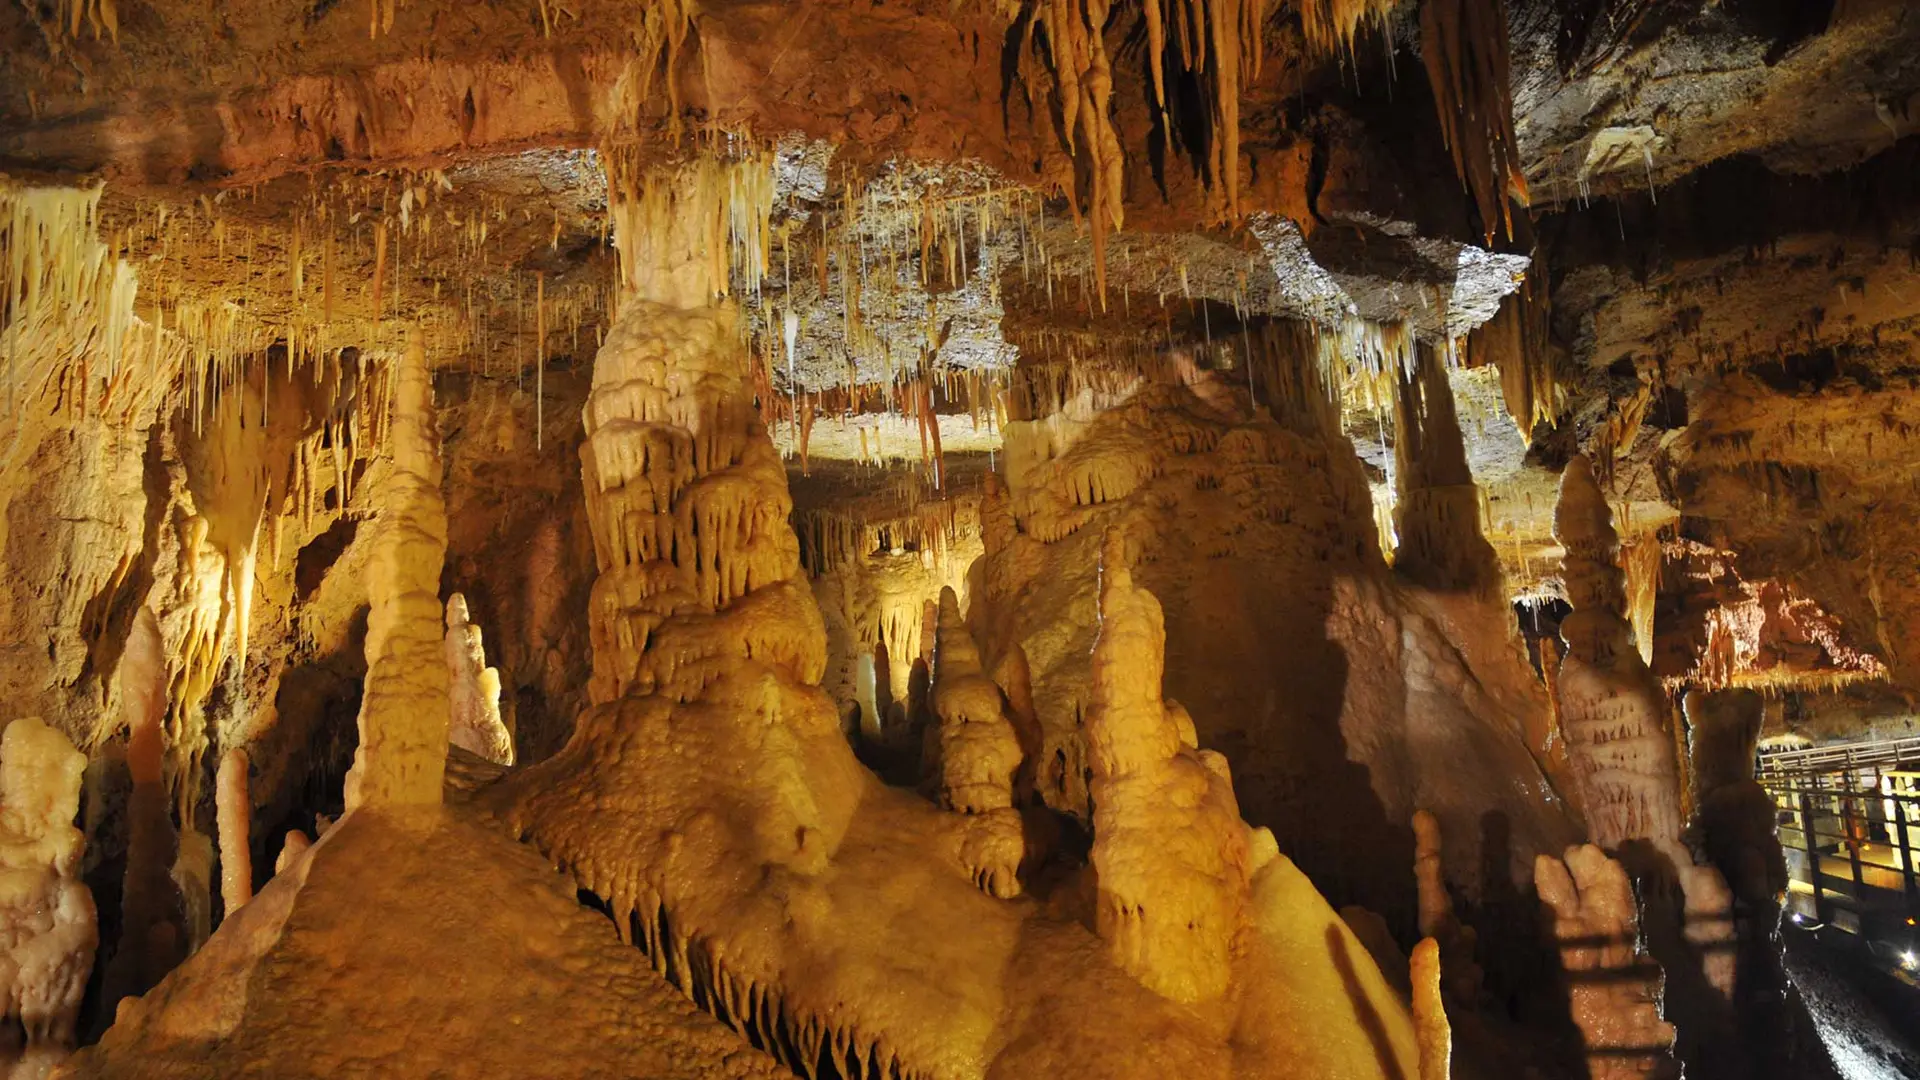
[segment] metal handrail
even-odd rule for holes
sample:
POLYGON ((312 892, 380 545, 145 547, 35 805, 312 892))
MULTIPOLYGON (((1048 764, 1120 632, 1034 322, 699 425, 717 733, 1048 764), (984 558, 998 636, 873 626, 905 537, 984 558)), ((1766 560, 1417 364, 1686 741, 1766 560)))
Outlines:
POLYGON ((1759 758, 1760 772, 1769 775, 1796 772, 1832 771, 1858 767, 1896 765, 1910 762, 1920 765, 1920 735, 1901 739, 1830 745, 1797 750, 1763 751, 1759 758))

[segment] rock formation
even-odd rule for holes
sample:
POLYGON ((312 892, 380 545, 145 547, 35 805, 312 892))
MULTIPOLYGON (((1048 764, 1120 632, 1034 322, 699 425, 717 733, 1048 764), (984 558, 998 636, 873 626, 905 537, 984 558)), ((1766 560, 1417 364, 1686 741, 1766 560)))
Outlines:
POLYGON ((1675 1030, 1660 1016, 1658 979, 1628 977, 1630 973, 1650 965, 1639 947, 1639 918, 1632 883, 1621 864, 1592 844, 1569 848, 1563 860, 1543 855, 1536 862, 1536 882, 1542 902, 1552 911, 1551 935, 1558 944, 1573 1018, 1585 1041, 1587 1070, 1594 1080, 1623 1080, 1651 1075, 1678 1077, 1678 1066, 1670 1054, 1675 1030))
POLYGON ((1224 758, 1196 747, 1190 719, 1183 727, 1159 697, 1166 637, 1160 607, 1149 592, 1132 585, 1124 533, 1115 530, 1105 538, 1101 563, 1100 634, 1094 650, 1094 687, 1087 725, 1089 792, 1094 808, 1093 869, 1097 884, 1096 924, 1120 965, 1157 992, 1182 1003, 1208 1000, 1224 992, 1230 977, 1232 945, 1243 918, 1250 861, 1245 824, 1240 820, 1224 758))
POLYGON ((76 1036, 76 1023, 98 944, 95 904, 79 873, 85 838, 72 823, 79 809, 81 775, 87 762, 65 737, 34 717, 11 721, 0 738, 0 924, 0 998, 6 1018, 24 1029, 25 1043, 20 1062, 41 1067, 72 1049, 76 1036))
POLYGON ((431 803, 440 801, 450 713, 439 587, 446 542, 446 515, 440 490, 441 466, 433 420, 433 390, 424 340, 416 333, 409 341, 396 372, 391 432, 393 463, 380 522, 380 553, 371 567, 368 589, 372 604, 366 644, 368 674, 358 722, 360 739, 346 786, 346 806, 431 803))
POLYGON ((1569 649, 1557 675, 1559 716, 1593 843, 1612 851, 1631 839, 1676 840, 1684 825, 1680 808, 1681 784, 1664 692, 1635 650, 1624 612, 1624 576, 1617 564, 1618 543, 1610 510, 1585 457, 1577 457, 1565 467, 1555 517, 1555 535, 1566 548, 1563 571, 1572 610, 1559 627, 1569 649))
POLYGON ((513 765, 515 756, 513 738, 501 716, 499 670, 486 665, 481 630, 469 622, 466 599, 456 592, 446 600, 445 660, 447 668, 450 707, 449 738, 452 745, 463 748, 494 764, 513 765))
POLYGON ((252 807, 248 783, 249 758, 244 750, 233 748, 222 755, 216 782, 216 791, 220 868, 220 890, 226 918, 235 913, 251 899, 253 890, 250 842, 252 807))

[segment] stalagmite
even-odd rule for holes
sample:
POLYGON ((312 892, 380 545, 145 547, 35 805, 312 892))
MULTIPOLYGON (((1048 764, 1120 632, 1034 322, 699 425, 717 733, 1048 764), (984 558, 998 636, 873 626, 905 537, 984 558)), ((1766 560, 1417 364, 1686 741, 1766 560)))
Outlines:
POLYGON ((1638 947, 1640 933, 1634 889, 1622 865, 1591 844, 1568 849, 1564 860, 1541 854, 1536 861, 1536 882, 1540 897, 1552 914, 1551 934, 1559 944, 1573 1019, 1586 1042, 1588 1070, 1592 1080, 1632 1080, 1649 1075, 1678 1076, 1671 1052, 1675 1030, 1659 1015, 1659 981, 1638 947))
POLYGON ((1102 553, 1099 602, 1100 632, 1094 649, 1092 701, 1087 720, 1087 749, 1094 809, 1092 862, 1097 880, 1096 923, 1118 963, 1155 992, 1180 1002, 1201 1002, 1223 993, 1229 979, 1232 943, 1243 917, 1248 877, 1247 835, 1221 758, 1185 741, 1175 710, 1160 700, 1165 635, 1160 606, 1150 593, 1133 585, 1124 532, 1107 534, 1102 553))
POLYGON ((440 493, 441 467, 433 418, 433 387, 423 339, 417 331, 410 338, 396 374, 390 435, 394 468, 381 495, 379 548, 369 573, 370 612, 366 643, 368 671, 358 722, 360 739, 346 783, 346 806, 438 803, 441 799, 450 710, 439 585, 446 544, 446 510, 440 493))
POLYGON ((226 918, 230 917, 252 898, 252 865, 249 839, 252 809, 248 781, 249 759, 245 749, 231 748, 221 757, 216 784, 216 799, 222 899, 226 918))
POLYGON ((1555 516, 1555 535, 1565 547, 1563 573, 1573 611, 1560 624, 1568 650, 1557 676, 1559 714, 1593 842, 1610 851, 1632 839, 1675 842, 1681 833, 1680 778, 1663 689, 1640 658, 1622 614, 1626 598, 1610 510, 1585 457, 1576 456, 1565 469, 1555 516))
POLYGON ((120 662, 121 711, 128 729, 127 763, 132 787, 127 803, 128 830, 126 866, 122 889, 120 937, 105 975, 105 1000, 110 1003, 148 991, 178 960, 186 944, 169 867, 175 856, 176 839, 164 776, 168 667, 157 621, 150 608, 142 607, 136 614, 120 662))
POLYGON ((940 801, 946 807, 970 815, 985 815, 997 820, 982 829, 982 839, 968 845, 972 873, 996 896, 1009 897, 1020 894, 1018 872, 1024 857, 1019 814, 1015 807, 1015 784, 1022 765, 1021 745, 1005 712, 1001 689, 983 673, 979 651, 960 614, 957 597, 951 588, 943 588, 939 598, 932 693, 940 801))
POLYGON ((465 597, 457 592, 446 601, 445 661, 448 669, 450 710, 449 741, 497 765, 514 764, 514 740, 502 717, 500 707, 500 677, 496 668, 486 666, 481 628, 470 623, 465 597))
POLYGON ((1412 821, 1415 838, 1415 869, 1420 933, 1428 940, 1437 943, 1446 970, 1448 991, 1457 1000, 1467 1004, 1477 1000, 1480 990, 1481 972, 1474 955, 1477 942, 1475 931, 1457 919, 1444 875, 1439 820, 1427 811, 1416 811, 1412 821))
POLYGON ((1776 828, 1776 809, 1773 799, 1754 778, 1755 752, 1762 725, 1763 698, 1752 690, 1695 691, 1688 693, 1684 703, 1688 724, 1694 815, 1708 858, 1723 874, 1735 892, 1751 909, 1763 911, 1776 905, 1789 879, 1776 828))
POLYGON ((87 761, 63 735, 33 717, 12 721, 0 737, 0 1008, 25 1030, 24 1062, 43 1065, 73 1048, 76 1021, 99 941, 92 895, 79 878, 85 838, 72 823, 79 809, 81 778, 87 761))
POLYGON ((281 850, 275 860, 275 875, 281 873, 310 847, 312 842, 305 833, 299 830, 290 830, 285 836, 281 850))
POLYGON ((1431 937, 1426 937, 1416 945, 1411 958, 1412 1006, 1419 1051, 1419 1080, 1448 1080, 1451 1074, 1452 1035, 1441 994, 1442 969, 1441 946, 1431 937))

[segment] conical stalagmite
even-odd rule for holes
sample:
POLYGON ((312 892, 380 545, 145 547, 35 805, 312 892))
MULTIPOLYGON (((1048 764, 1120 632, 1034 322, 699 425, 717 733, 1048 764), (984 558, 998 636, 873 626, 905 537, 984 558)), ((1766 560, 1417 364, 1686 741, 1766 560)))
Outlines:
POLYGON ((1610 852, 1630 840, 1677 841, 1682 829, 1679 772, 1663 689, 1638 655, 1624 614, 1624 576, 1616 562, 1618 543, 1607 502, 1584 455, 1575 457, 1565 468, 1555 518, 1555 536, 1565 548, 1563 574, 1572 611, 1560 624, 1569 651, 1557 674, 1559 716, 1593 842, 1610 852))
POLYGON ((1223 758, 1193 746, 1191 720, 1182 726, 1160 695, 1166 636, 1159 603, 1132 582, 1123 532, 1108 533, 1101 558, 1100 633, 1095 646, 1093 700, 1087 717, 1087 743, 1094 811, 1092 862, 1097 882, 1096 923, 1119 964, 1157 992, 1182 1003, 1208 1000, 1224 992, 1230 976, 1232 943, 1244 917, 1248 876, 1247 828, 1239 816, 1223 758))

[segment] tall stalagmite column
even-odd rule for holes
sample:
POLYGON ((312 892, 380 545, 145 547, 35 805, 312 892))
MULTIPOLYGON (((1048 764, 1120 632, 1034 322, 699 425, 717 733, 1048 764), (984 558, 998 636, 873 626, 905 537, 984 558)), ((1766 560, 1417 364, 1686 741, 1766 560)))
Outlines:
POLYGON ((1585 456, 1576 456, 1565 469, 1555 516, 1555 535, 1565 548, 1563 574, 1572 610, 1560 627, 1569 650, 1557 679, 1560 718, 1593 842, 1611 852, 1629 840, 1645 839, 1664 844, 1678 839, 1683 827, 1677 754, 1668 728, 1666 694, 1635 648, 1631 628, 1623 615, 1626 602, 1623 573, 1617 565, 1618 541, 1608 506, 1585 456))
POLYGON ((1173 1000, 1192 1003, 1223 994, 1230 976, 1232 943, 1245 911, 1249 878, 1247 829, 1239 814, 1223 757, 1196 748, 1192 725, 1183 710, 1161 701, 1166 636, 1160 604, 1132 581, 1122 532, 1108 533, 1102 559, 1099 604, 1100 629, 1093 655, 1093 697, 1086 724, 1094 839, 1091 857, 1097 880, 1096 924, 1118 963, 1148 987, 1173 1000))
POLYGON ((442 797, 450 708, 439 587, 446 546, 447 520, 440 488, 442 471, 434 422, 432 377, 418 332, 410 340, 397 370, 390 435, 394 467, 380 498, 378 545, 369 575, 370 609, 366 646, 368 672, 358 721, 360 742, 346 784, 346 807, 438 803, 442 797))

